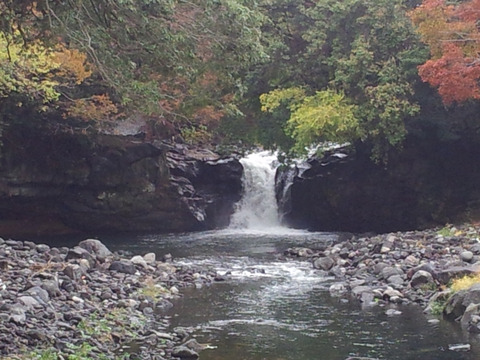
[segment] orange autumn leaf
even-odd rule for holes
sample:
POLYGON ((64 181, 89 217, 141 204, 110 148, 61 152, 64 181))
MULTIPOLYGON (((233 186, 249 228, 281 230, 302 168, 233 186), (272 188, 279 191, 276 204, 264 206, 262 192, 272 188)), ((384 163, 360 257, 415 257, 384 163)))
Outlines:
POLYGON ((111 119, 113 115, 118 114, 118 109, 114 103, 109 98, 108 94, 104 94, 100 95, 94 95, 89 98, 74 100, 72 104, 68 108, 68 110, 64 117, 72 117, 84 120, 85 121, 97 121, 99 122, 111 119))

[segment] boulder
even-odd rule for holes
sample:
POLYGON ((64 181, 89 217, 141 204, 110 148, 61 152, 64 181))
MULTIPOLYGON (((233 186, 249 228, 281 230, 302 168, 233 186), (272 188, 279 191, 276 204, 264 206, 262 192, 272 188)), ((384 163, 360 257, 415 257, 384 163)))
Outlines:
POLYGON ((444 314, 447 318, 454 319, 460 318, 465 312, 468 306, 472 304, 480 304, 480 284, 476 284, 467 290, 463 290, 455 293, 449 298, 446 305, 444 309, 444 314))
POLYGON ((413 276, 410 282, 410 286, 414 288, 415 288, 419 287, 423 285, 434 284, 434 279, 432 275, 428 272, 423 270, 418 270, 413 276))
POLYGON ((335 262, 332 258, 328 257, 322 257, 317 259, 313 262, 314 269, 315 268, 316 269, 327 271, 331 269, 335 264, 335 262))
POLYGON ((440 283, 445 285, 449 283, 452 279, 459 278, 468 275, 472 275, 476 273, 477 269, 472 267, 455 266, 436 272, 436 275, 435 273, 436 278, 440 283))
POLYGON ((77 245, 80 247, 86 250, 91 254, 97 257, 97 258, 104 259, 112 255, 112 253, 101 241, 94 239, 87 239, 82 241, 77 245))
POLYGON ((184 345, 179 346, 175 347, 172 350, 172 356, 177 357, 181 359, 197 359, 199 358, 199 354, 195 351, 184 345))
POLYGON ((136 270, 135 266, 131 261, 127 260, 120 260, 116 261, 113 261, 109 267, 109 270, 127 274, 135 274, 136 270))

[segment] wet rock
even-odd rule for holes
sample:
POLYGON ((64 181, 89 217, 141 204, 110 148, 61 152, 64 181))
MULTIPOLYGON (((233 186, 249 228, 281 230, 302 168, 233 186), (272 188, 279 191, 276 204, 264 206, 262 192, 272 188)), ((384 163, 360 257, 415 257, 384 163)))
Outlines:
POLYGON ((469 289, 460 291, 453 294, 449 299, 444 309, 445 316, 451 319, 456 319, 462 317, 467 307, 471 304, 480 304, 480 284, 476 284, 469 289))
POLYGON ((480 304, 470 303, 466 308, 461 318, 460 322, 462 327, 470 332, 479 333, 480 331, 479 324, 480 326, 480 304))
POLYGON ((327 271, 331 269, 335 264, 335 262, 332 258, 328 257, 322 257, 317 259, 313 262, 314 269, 315 268, 316 269, 327 271))
POLYGON ((402 314, 402 312, 398 310, 394 309, 389 309, 384 313, 388 316, 398 316, 402 314))
POLYGON ((332 296, 340 296, 344 294, 348 291, 344 283, 334 283, 329 287, 329 291, 332 296))
POLYGON ((181 359, 197 359, 199 358, 199 354, 193 350, 186 346, 182 345, 181 346, 175 347, 172 350, 172 356, 177 357, 181 359))

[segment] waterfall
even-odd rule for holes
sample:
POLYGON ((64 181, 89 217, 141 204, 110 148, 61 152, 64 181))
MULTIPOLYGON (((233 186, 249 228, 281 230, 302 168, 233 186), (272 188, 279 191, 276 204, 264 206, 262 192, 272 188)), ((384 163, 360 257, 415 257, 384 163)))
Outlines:
POLYGON ((263 152, 253 153, 242 159, 240 161, 244 168, 243 181, 243 195, 241 200, 237 204, 236 209, 231 219, 230 227, 238 229, 266 230, 272 228, 277 228, 281 226, 279 221, 278 210, 275 194, 275 172, 278 164, 276 155, 264 150, 263 152))

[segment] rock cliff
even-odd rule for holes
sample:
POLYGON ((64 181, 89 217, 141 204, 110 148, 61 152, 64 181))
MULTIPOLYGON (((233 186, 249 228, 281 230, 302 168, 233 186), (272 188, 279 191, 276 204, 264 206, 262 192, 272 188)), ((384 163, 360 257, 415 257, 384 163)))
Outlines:
POLYGON ((355 151, 350 147, 344 147, 326 152, 322 158, 314 157, 296 167, 284 168, 277 175, 277 196, 280 206, 280 210, 284 215, 284 222, 291 226, 325 231, 386 232, 416 229, 455 220, 469 209, 478 209, 480 197, 479 189, 480 179, 480 144, 456 141, 433 144, 417 140, 406 144, 404 151, 391 157, 387 165, 377 164, 370 159, 367 151, 355 151))
POLYGON ((193 151, 183 146, 171 146, 161 142, 153 144, 141 142, 133 137, 123 137, 108 135, 99 135, 95 137, 69 134, 46 135, 24 128, 11 129, 4 136, 0 169, 0 234, 4 236, 39 235, 76 231, 89 232, 170 232, 200 230, 226 225, 234 203, 240 197, 242 166, 236 159, 221 159, 218 155, 193 151))

